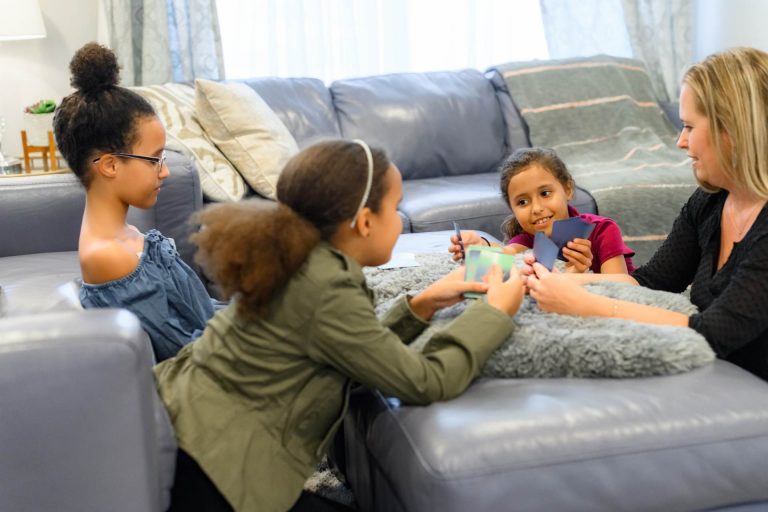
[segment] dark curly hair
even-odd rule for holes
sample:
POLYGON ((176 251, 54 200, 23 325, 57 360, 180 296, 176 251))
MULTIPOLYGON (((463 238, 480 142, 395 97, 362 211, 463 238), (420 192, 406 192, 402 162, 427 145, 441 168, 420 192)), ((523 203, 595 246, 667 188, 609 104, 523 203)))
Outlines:
MULTIPOLYGON (((260 316, 274 291, 285 283, 304 263, 312 250, 320 240, 329 240, 343 223, 349 222, 355 214, 363 195, 367 179, 367 159, 362 146, 350 141, 336 140, 315 144, 300 152, 287 163, 277 183, 277 204, 264 199, 211 205, 197 215, 195 220, 202 228, 191 238, 198 247, 196 260, 211 279, 218 284, 226 298, 237 297, 239 315, 247 319, 260 316)), ((384 178, 390 163, 383 151, 371 148, 374 164, 373 180, 366 206, 376 213, 387 190, 384 178)))
POLYGON ((148 101, 133 91, 119 86, 119 67, 115 54, 109 49, 92 41, 77 51, 70 62, 71 85, 77 90, 63 99, 54 116, 54 133, 58 147, 69 166, 87 189, 92 177, 89 171, 91 160, 100 153, 113 152, 129 152, 137 138, 137 120, 157 115, 148 101))
MULTIPOLYGON (((554 150, 546 147, 519 148, 505 160, 500 167, 500 186, 502 197, 511 208, 508 188, 511 179, 528 168, 532 165, 538 165, 550 172, 566 189, 573 188, 574 181, 564 162, 559 158, 554 150)), ((501 229, 506 241, 523 232, 522 228, 513 213, 502 222, 501 229)))

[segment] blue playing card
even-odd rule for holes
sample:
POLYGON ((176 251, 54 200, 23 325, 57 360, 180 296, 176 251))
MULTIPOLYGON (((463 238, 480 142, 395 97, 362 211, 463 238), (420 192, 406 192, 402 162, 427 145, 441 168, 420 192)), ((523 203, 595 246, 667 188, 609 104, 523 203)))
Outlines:
POLYGON ((534 238, 533 249, 536 260, 543 265, 550 271, 553 267, 558 254, 559 248, 544 232, 540 231, 536 233, 534 238))
POLYGON ((557 258, 566 261, 561 250, 568 242, 577 238, 584 239, 588 238, 595 226, 594 224, 585 221, 578 217, 571 217, 567 219, 555 221, 552 227, 551 239, 558 248, 557 258))

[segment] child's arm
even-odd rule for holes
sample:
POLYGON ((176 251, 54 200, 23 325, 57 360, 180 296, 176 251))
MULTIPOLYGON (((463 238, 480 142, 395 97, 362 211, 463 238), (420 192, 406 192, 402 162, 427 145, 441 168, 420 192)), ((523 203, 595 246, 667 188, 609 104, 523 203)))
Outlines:
POLYGON ((599 271, 603 274, 628 274, 628 272, 624 255, 617 255, 617 256, 610 258, 602 263, 599 271))
POLYGON ((513 243, 507 245, 503 247, 503 252, 509 254, 519 254, 524 252, 530 249, 530 248, 524 245, 520 244, 513 243))
MULTIPOLYGON (((469 246, 474 245, 491 246, 500 247, 498 244, 492 243, 479 235, 476 231, 470 230, 461 230, 461 236, 465 251, 469 246)), ((452 259, 458 262, 461 258, 461 254, 462 250, 456 235, 450 235, 450 244, 448 250, 452 255, 452 259)))

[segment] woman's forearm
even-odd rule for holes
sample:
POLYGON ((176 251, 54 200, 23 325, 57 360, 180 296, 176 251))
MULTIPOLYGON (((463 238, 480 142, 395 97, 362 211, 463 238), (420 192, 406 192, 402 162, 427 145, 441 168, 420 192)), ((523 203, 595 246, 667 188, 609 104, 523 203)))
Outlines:
POLYGON ((588 273, 568 273, 568 278, 581 285, 589 283, 605 281, 629 283, 627 284, 640 285, 631 275, 618 273, 614 274, 588 273))
POLYGON ((676 326, 688 326, 688 316, 661 308, 615 299, 608 297, 594 295, 590 301, 585 301, 580 312, 581 316, 598 316, 610 318, 619 318, 652 324, 676 326))

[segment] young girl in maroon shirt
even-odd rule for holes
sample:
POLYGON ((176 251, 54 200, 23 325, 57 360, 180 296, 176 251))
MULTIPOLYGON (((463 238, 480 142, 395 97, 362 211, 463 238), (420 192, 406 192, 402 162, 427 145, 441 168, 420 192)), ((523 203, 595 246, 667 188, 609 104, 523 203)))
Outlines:
MULTIPOLYGON (((623 243, 622 234, 617 224, 610 218, 589 214, 581 214, 568 203, 574 192, 574 181, 562 160, 551 149, 538 147, 518 149, 502 164, 500 186, 502 195, 514 213, 501 224, 506 240, 505 253, 519 253, 532 248, 535 233, 542 230, 550 237, 554 221, 577 217, 596 225, 588 239, 573 239, 563 249, 563 255, 566 261, 566 271, 580 273, 590 270, 596 273, 631 273, 634 269, 632 261, 633 251, 623 243)), ((472 231, 461 231, 463 245, 495 245, 472 231)), ((454 234, 449 249, 454 255, 454 259, 460 258, 461 248, 454 234)))

